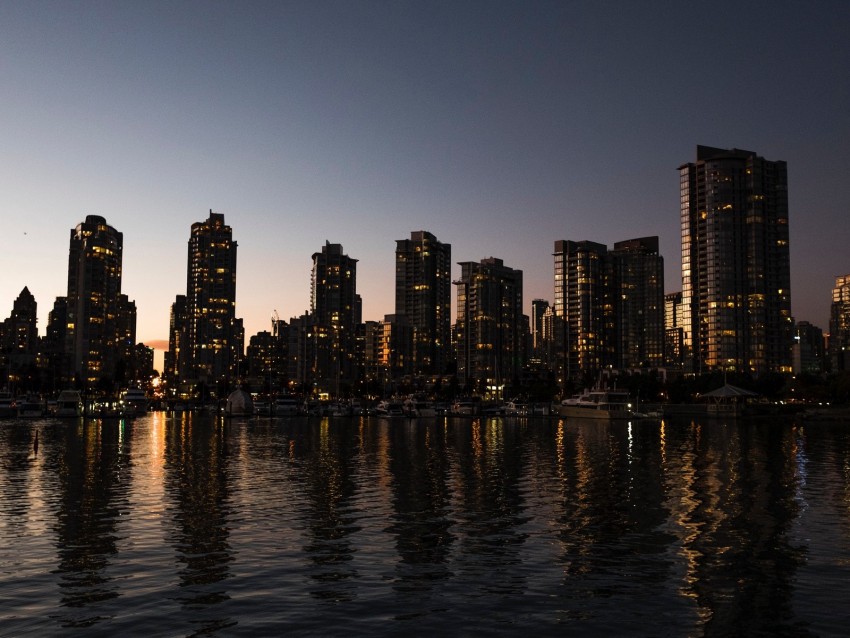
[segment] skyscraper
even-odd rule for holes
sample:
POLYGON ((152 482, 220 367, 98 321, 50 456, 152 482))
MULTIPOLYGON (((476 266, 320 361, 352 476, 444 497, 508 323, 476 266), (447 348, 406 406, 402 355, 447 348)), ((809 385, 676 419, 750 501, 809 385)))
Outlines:
POLYGON ((455 282, 457 289, 457 319, 455 328, 458 363, 458 378, 461 383, 477 386, 472 388, 480 392, 500 394, 502 386, 519 378, 523 363, 525 324, 523 318, 523 272, 506 266, 501 259, 491 257, 477 262, 461 262, 461 279, 455 282))
POLYGON ((107 224, 103 217, 90 215, 70 232, 67 305, 67 327, 65 337, 65 350, 68 355, 71 375, 77 375, 82 384, 92 386, 101 379, 111 379, 115 373, 117 362, 122 352, 119 331, 122 324, 135 319, 121 316, 130 302, 121 293, 123 235, 107 224))
POLYGON ((548 362, 548 349, 544 340, 546 333, 544 329, 544 318, 550 307, 549 301, 542 299, 534 299, 531 304, 532 310, 532 314, 530 323, 531 341, 531 350, 532 356, 543 361, 548 362))
POLYGON ((395 316, 405 315, 414 332, 412 360, 414 375, 440 374, 444 372, 449 361, 451 349, 451 322, 450 311, 451 289, 451 245, 440 242, 429 231, 412 232, 409 240, 397 240, 396 261, 395 316))
POLYGON ((681 318, 682 302, 682 292, 673 292, 664 295, 665 313, 665 365, 681 368, 683 361, 682 357, 684 338, 683 340, 684 330, 681 318))
POLYGON ((66 387, 70 380, 69 376, 70 368, 68 363, 70 358, 65 348, 67 337, 67 297, 56 297, 53 308, 49 313, 45 336, 43 342, 43 353, 45 357, 50 388, 53 391, 66 387))
POLYGON ((679 166, 682 251, 682 282, 685 360, 685 370, 698 373, 725 370, 760 374, 768 372, 790 372, 793 325, 790 309, 790 272, 787 179, 786 162, 769 161, 749 151, 698 146, 696 162, 679 166))
POLYGON ((187 301, 185 295, 177 295, 170 311, 169 332, 169 349, 164 354, 164 377, 169 383, 176 384, 181 378, 181 373, 185 374, 187 370, 187 362, 188 350, 186 346, 187 322, 187 301))
POLYGON ((321 251, 313 254, 313 265, 311 281, 311 312, 319 328, 327 331, 327 339, 321 339, 317 354, 316 374, 318 378, 314 379, 321 389, 339 395, 343 385, 351 385, 355 380, 355 337, 359 318, 360 302, 356 290, 356 260, 344 255, 342 245, 327 242, 321 251))
POLYGON ((832 301, 830 311, 829 344, 830 364, 833 372, 841 372, 850 370, 850 274, 836 277, 835 285, 832 294, 832 301))
POLYGON ((27 287, 25 286, 15 301, 10 315, 0 326, 0 333, 2 337, 0 341, 0 351, 7 354, 30 355, 34 358, 38 350, 37 313, 37 302, 27 287))
POLYGON ((224 215, 215 213, 211 210, 207 221, 192 224, 188 247, 188 267, 186 305, 186 369, 179 372, 181 380, 201 380, 212 382, 227 378, 234 378, 239 374, 237 369, 243 353, 239 350, 244 341, 241 324, 235 313, 237 242, 233 241, 231 228, 225 224, 224 215))
POLYGON ((580 378, 584 374, 593 374, 602 368, 613 365, 611 345, 613 338, 613 306, 610 283, 611 273, 608 251, 605 245, 589 241, 575 241, 557 240, 554 247, 555 298, 554 309, 556 320, 556 354, 560 384, 580 378))
POLYGON ((824 372, 824 363, 825 356, 823 331, 819 328, 806 321, 799 321, 795 327, 795 341, 792 347, 794 374, 804 374, 819 375, 824 372))
POLYGON ((612 266, 611 284, 613 288, 614 324, 615 340, 612 345, 615 357, 614 366, 620 369, 649 368, 659 367, 664 364, 665 317, 664 312, 664 261, 659 252, 659 241, 657 235, 617 242, 609 253, 612 266))
POLYGON ((561 383, 596 375, 603 369, 653 368, 663 365, 664 335, 663 259, 658 250, 658 237, 652 236, 616 242, 612 251, 602 244, 589 241, 555 241, 555 334, 561 383))
POLYGON ((39 342, 37 328, 37 302, 26 286, 14 302, 12 312, 6 320, 0 323, 0 386, 11 387, 16 379, 16 371, 29 367, 34 367, 37 359, 39 342))

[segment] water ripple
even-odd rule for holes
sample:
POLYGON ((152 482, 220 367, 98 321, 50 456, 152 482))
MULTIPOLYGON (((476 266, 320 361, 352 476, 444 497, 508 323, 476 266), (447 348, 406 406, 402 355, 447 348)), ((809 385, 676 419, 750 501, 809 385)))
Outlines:
POLYGON ((397 423, 368 419, 254 419, 223 421, 207 416, 153 414, 131 421, 4 421, 0 436, 0 635, 76 634, 111 635, 144 631, 152 636, 311 633, 324 635, 562 633, 625 635, 841 635, 850 618, 850 435, 846 428, 828 425, 679 423, 614 425, 557 420, 439 419, 397 423))

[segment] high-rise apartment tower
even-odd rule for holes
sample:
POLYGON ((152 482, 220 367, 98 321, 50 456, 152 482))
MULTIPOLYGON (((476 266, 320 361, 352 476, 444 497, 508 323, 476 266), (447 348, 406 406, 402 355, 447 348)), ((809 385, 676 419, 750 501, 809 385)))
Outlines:
POLYGON ((397 240, 396 255, 396 273, 395 316, 406 316, 414 332, 412 359, 413 373, 424 375, 444 373, 449 361, 451 349, 451 319, 450 314, 451 284, 451 245, 440 242, 428 231, 411 232, 411 239, 397 240))
POLYGON ((314 381, 320 388, 338 396, 344 386, 351 386, 355 380, 355 340, 360 310, 360 301, 356 291, 356 270, 357 260, 344 255, 342 245, 326 242, 321 251, 312 255, 313 263, 311 282, 311 311, 319 332, 328 335, 319 342, 316 352, 315 376, 314 381))
POLYGON ((832 301, 830 309, 829 344, 830 366, 833 372, 850 371, 850 274, 836 277, 835 285, 832 292, 832 301))
POLYGON ((107 224, 103 217, 90 215, 70 232, 67 305, 67 328, 65 334, 65 349, 70 367, 69 374, 85 386, 92 387, 101 379, 114 377, 121 350, 122 313, 130 302, 121 293, 123 235, 107 224))
POLYGON ((473 389, 484 394, 500 394, 502 386, 519 378, 523 363, 525 332, 525 323, 523 317, 523 271, 506 267, 501 259, 491 257, 478 262, 461 262, 461 279, 455 283, 457 287, 457 308, 456 337, 458 364, 458 377, 461 383, 477 386, 473 389))
MULTIPOLYGON (((179 371, 180 380, 194 379, 214 382, 224 378, 238 377, 244 337, 241 320, 235 314, 237 243, 233 240, 231 227, 225 224, 224 215, 211 211, 206 221, 192 224, 188 247, 188 263, 185 326, 186 369, 179 371)), ((179 364, 182 358, 176 357, 172 363, 179 364)))
POLYGON ((697 161, 679 166, 682 252, 682 302, 684 325, 685 370, 697 373, 724 370, 761 374, 769 372, 791 372, 792 361, 793 321, 791 314, 787 171, 785 161, 768 161, 750 151, 697 146, 697 161))

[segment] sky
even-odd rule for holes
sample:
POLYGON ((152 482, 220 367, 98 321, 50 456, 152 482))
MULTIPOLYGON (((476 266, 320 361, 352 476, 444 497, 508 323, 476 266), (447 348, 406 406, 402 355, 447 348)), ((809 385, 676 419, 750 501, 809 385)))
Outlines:
POLYGON ((0 2, 0 216, 4 241, 0 254, 0 319, 26 285, 36 298, 42 335, 55 298, 66 294, 69 232, 88 215, 101 215, 124 236, 122 291, 138 305, 137 339, 147 343, 167 341, 170 306, 186 289, 187 248, 192 223, 206 220, 210 210, 223 214, 238 244, 236 313, 243 318, 247 337, 270 328, 274 312, 286 321, 309 310, 311 256, 329 240, 357 261, 357 287, 366 321, 394 313, 394 243, 424 229, 451 246, 453 263, 496 257, 523 273, 526 313, 535 297, 553 301, 553 249, 555 240, 589 240, 607 244, 641 236, 659 235, 667 292, 682 290, 678 166, 696 159, 696 145, 746 149, 788 163, 793 314, 826 330, 834 276, 850 273, 850 2, 543 2, 362 0, 278 2, 45 2, 0 2))

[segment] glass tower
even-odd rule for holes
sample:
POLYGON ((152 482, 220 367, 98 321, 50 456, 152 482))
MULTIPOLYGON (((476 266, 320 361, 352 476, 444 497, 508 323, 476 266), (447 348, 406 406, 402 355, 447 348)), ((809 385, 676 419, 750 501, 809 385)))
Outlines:
POLYGON ((791 316, 787 178, 786 162, 769 161, 749 151, 698 146, 696 162, 680 166, 680 210, 681 214, 683 343, 685 372, 701 373, 722 370, 761 374, 769 372, 792 372, 793 320, 791 316))

